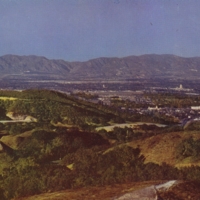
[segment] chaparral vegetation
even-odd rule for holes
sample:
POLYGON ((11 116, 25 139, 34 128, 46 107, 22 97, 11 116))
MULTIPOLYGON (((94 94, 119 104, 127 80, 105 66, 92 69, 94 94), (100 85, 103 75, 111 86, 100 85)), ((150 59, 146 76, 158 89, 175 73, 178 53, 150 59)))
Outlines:
MULTIPOLYGON (((34 195, 51 191, 51 192, 88 186, 98 186, 155 180, 169 180, 173 179, 180 180, 200 181, 200 161, 199 157, 200 145, 200 135, 198 129, 198 123, 191 123, 185 128, 169 117, 163 117, 159 121, 159 116, 149 115, 141 115, 130 112, 126 110, 122 111, 113 106, 104 105, 101 103, 94 103, 78 98, 73 95, 68 95, 58 92, 46 90, 26 90, 21 92, 13 91, 0 91, 0 133, 1 137, 0 142, 0 187, 1 199, 9 199, 34 195), (163 151, 161 147, 169 151, 164 153, 169 154, 168 158, 163 158, 163 151), (113 124, 113 129, 107 130, 102 128, 113 124), (139 123, 134 126, 128 126, 130 123, 143 122, 144 124, 139 123), (118 127, 119 124, 128 124, 124 127, 118 127), (166 124, 166 126, 157 126, 159 123, 166 124)), ((172 99, 171 94, 167 98, 172 99)))

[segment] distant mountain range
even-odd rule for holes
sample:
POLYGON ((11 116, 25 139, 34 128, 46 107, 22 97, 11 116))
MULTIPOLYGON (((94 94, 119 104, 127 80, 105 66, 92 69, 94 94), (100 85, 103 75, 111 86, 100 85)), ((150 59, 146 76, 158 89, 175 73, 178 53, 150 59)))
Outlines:
POLYGON ((27 77, 31 77, 37 79, 49 79, 53 78, 57 79, 74 80, 90 80, 94 79, 96 80, 100 79, 113 80, 140 79, 152 79, 157 78, 178 79, 199 79, 200 75, 200 57, 196 57, 186 58, 173 55, 162 55, 148 54, 150 55, 135 56, 131 56, 120 58, 98 58, 83 62, 70 62, 62 60, 51 60, 44 57, 36 56, 28 56, 6 55, 0 57, 0 78, 11 78, 16 77, 25 79, 27 77))

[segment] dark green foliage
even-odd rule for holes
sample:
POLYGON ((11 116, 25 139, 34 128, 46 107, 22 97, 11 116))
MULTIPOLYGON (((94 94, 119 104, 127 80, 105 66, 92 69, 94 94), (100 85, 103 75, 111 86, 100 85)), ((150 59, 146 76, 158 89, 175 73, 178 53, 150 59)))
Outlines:
POLYGON ((39 131, 34 131, 32 134, 32 138, 37 140, 39 141, 43 141, 45 143, 46 141, 46 143, 51 140, 55 138, 56 137, 56 133, 54 132, 50 132, 43 130, 37 130, 39 131))
POLYGON ((22 123, 12 122, 14 123, 9 123, 4 125, 4 129, 10 134, 12 135, 16 135, 22 133, 26 131, 32 130, 35 126, 35 124, 33 123, 22 123))
POLYGON ((184 140, 178 145, 176 150, 177 156, 177 158, 182 159, 189 157, 191 157, 193 159, 197 159, 199 157, 200 153, 200 140, 194 140, 193 138, 189 138, 189 139, 184 140))
POLYGON ((176 132, 183 131, 183 127, 179 125, 171 125, 173 126, 168 126, 164 128, 162 128, 164 129, 160 131, 164 133, 172 132, 176 132))
POLYGON ((8 198, 6 197, 4 189, 0 188, 0 196, 1 200, 8 200, 8 198))
POLYGON ((24 196, 28 196, 41 193, 42 192, 46 192, 50 190, 54 190, 55 191, 64 189, 69 188, 71 188, 71 185, 72 175, 70 175, 70 172, 66 167, 49 165, 50 166, 36 167, 38 166, 32 167, 28 166, 19 171, 18 171, 13 168, 9 170, 9 174, 8 175, 3 177, 3 183, 4 183, 2 188, 6 191, 5 197, 9 199, 13 198, 14 197, 24 196))
POLYGON ((132 128, 124 127, 126 128, 114 127, 113 131, 107 132, 105 132, 106 137, 110 139, 114 139, 120 142, 125 142, 130 141, 134 138, 136 138, 138 134, 134 132, 132 128))
POLYGON ((0 101, 0 120, 4 120, 7 119, 6 114, 6 110, 0 101))
POLYGON ((118 127, 114 127, 113 131, 106 132, 108 131, 104 130, 100 130, 99 133, 100 134, 109 139, 113 139, 118 141, 119 142, 128 142, 133 140, 142 139, 164 133, 178 131, 182 130, 182 128, 178 126, 168 127, 159 127, 155 125, 148 125, 144 124, 142 125, 138 125, 139 129, 139 130, 131 128, 126 127, 122 128, 118 127))
MULTIPOLYGON (((4 175, 1 179, 0 182, 3 186, 2 188, 6 193, 6 198, 10 199, 14 197, 25 196, 41 193, 41 192, 63 190, 63 189, 80 187, 90 185, 99 185, 128 182, 133 181, 160 180, 180 179, 191 180, 200 180, 200 167, 183 168, 180 170, 164 163, 161 165, 150 163, 144 164, 145 157, 140 154, 140 149, 138 148, 134 149, 125 145, 105 151, 107 147, 105 146, 92 146, 89 148, 85 148, 83 143, 79 148, 75 143, 80 145, 80 141, 71 140, 71 153, 64 152, 66 156, 59 162, 53 162, 47 159, 46 162, 36 162, 38 158, 32 158, 31 154, 25 158, 18 158, 13 165, 14 167, 5 168, 4 175), (73 163, 73 169, 69 170, 66 166, 73 163)), ((63 144, 60 144, 60 147, 64 148, 63 144)), ((37 148, 32 151, 40 151, 37 148)), ((35 138, 31 140, 37 141, 35 138)))
POLYGON ((144 156, 140 155, 140 150, 131 148, 131 147, 124 146, 120 148, 118 147, 104 154, 97 152, 92 151, 92 149, 86 150, 81 151, 76 157, 77 158, 74 163, 74 169, 78 175, 75 181, 75 186, 82 186, 90 184, 107 184, 116 183, 133 180, 136 181, 139 177, 138 178, 139 173, 142 169, 144 160, 144 156))
POLYGON ((27 90, 22 92, 2 91, 0 92, 0 96, 14 97, 18 99, 11 101, 13 100, 0 101, 0 116, 5 117, 5 113, 9 111, 16 113, 19 115, 30 115, 36 118, 38 121, 43 123, 46 122, 58 123, 59 122, 64 123, 70 125, 74 125, 82 128, 87 125, 104 125, 112 119, 123 121, 123 120, 116 111, 108 107, 102 105, 96 104, 78 99, 72 96, 53 91, 43 90, 27 90))

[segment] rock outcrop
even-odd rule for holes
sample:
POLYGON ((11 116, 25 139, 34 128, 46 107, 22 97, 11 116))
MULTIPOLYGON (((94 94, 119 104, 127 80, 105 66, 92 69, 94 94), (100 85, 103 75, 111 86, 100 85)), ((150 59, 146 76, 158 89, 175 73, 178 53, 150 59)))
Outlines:
POLYGON ((166 191, 170 189, 172 187, 177 184, 177 182, 176 180, 172 180, 165 183, 157 185, 153 185, 149 187, 147 187, 143 189, 128 193, 123 195, 119 197, 114 199, 115 200, 159 200, 160 198, 158 194, 160 192, 166 191))

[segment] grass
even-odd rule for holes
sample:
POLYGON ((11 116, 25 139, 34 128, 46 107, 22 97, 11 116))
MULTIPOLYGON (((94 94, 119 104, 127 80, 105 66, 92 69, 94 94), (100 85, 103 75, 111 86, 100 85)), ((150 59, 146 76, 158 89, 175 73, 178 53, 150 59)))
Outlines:
POLYGON ((179 131, 181 132, 177 132, 165 133, 153 136, 143 139, 134 140, 128 143, 128 145, 134 148, 138 147, 139 146, 141 150, 141 154, 143 154, 146 158, 145 162, 153 162, 158 164, 162 164, 164 162, 171 165, 178 167, 182 166, 199 165, 199 162, 190 159, 190 158, 182 160, 178 160, 178 158, 176 158, 176 149, 179 144, 184 140, 190 138, 188 137, 193 137, 196 141, 196 139, 200 139, 200 134, 196 134, 195 132, 187 132, 187 134, 184 134, 184 131, 179 131))
POLYGON ((8 135, 1 137, 0 141, 7 145, 8 146, 16 150, 23 140, 23 139, 31 136, 32 134, 32 130, 28 131, 27 131, 23 133, 16 135, 8 135))

